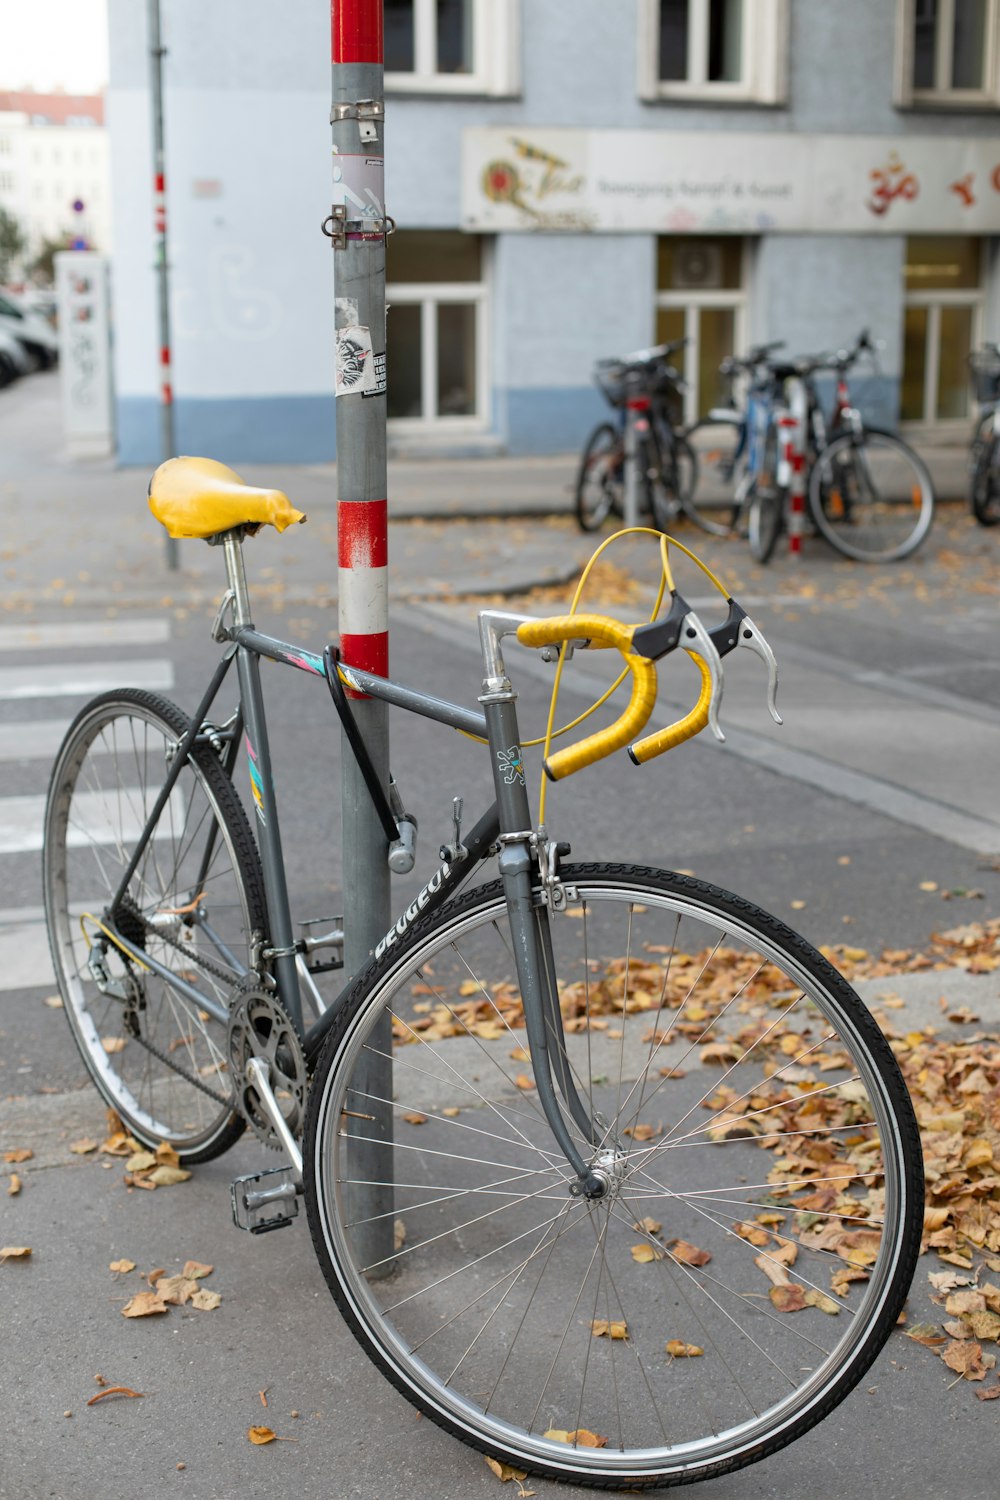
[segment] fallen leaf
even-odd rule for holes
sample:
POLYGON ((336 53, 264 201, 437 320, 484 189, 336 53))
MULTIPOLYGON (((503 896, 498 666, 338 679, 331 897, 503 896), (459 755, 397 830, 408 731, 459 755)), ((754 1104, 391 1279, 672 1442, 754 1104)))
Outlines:
POLYGON ((148 1175, 148 1181, 159 1186, 176 1185, 189 1179, 192 1175, 190 1170, 178 1167, 166 1165, 158 1165, 148 1175))
POLYGON ((631 1247, 632 1259, 641 1264, 664 1259, 665 1252, 649 1243, 642 1243, 631 1247))
POLYGON ((405 1122, 415 1126, 419 1126, 427 1122, 427 1115, 414 1111, 413 1112, 405 1113, 402 1117, 405 1122))
POLYGON ((924 881, 919 883, 919 889, 926 892, 934 892, 938 890, 938 886, 937 882, 931 881, 924 881))
POLYGON ((105 1051, 110 1055, 116 1054, 121 1052, 125 1049, 126 1043, 126 1039, 119 1036, 108 1036, 101 1039, 101 1044, 105 1051))
POLYGON ((22 1191, 22 1182, 20 1176, 16 1173, 11 1173, 6 1191, 8 1196, 16 1196, 22 1191))
POLYGON ((983 1401, 994 1400, 1000 1397, 1000 1382, 990 1387, 984 1388, 979 1390, 975 1393, 978 1399, 983 1401))
POLYGON ((597 1337, 608 1337, 613 1340, 627 1340, 629 1335, 626 1322, 618 1320, 596 1319, 591 1322, 592 1336, 597 1337))
POLYGON ((448 1106, 443 1108, 441 1112, 444 1117, 449 1118, 454 1118, 460 1115, 460 1109, 455 1106, 448 1106))
POLYGON ((113 1155, 127 1155, 136 1150, 140 1149, 137 1142, 123 1131, 117 1131, 110 1135, 100 1146, 101 1153, 113 1155))
POLYGON ((666 1352, 673 1358, 689 1358, 702 1356, 704 1352, 703 1348, 676 1338, 671 1338, 665 1345, 666 1352))
POLYGON ((148 1170, 156 1166, 156 1157, 151 1151, 140 1149, 132 1154, 126 1163, 126 1170, 132 1173, 148 1170))
POLYGON ((145 1279, 150 1286, 154 1286, 157 1280, 166 1275, 166 1268, 155 1268, 145 1275, 145 1279))
POLYGON ((162 1277, 155 1283, 155 1295, 165 1302, 182 1306, 186 1304, 199 1289, 196 1281, 180 1274, 168 1277, 162 1277))
POLYGON ((109 1386, 93 1396, 86 1402, 86 1406, 92 1406, 110 1396, 119 1396, 129 1398, 142 1398, 145 1394, 123 1386, 109 1386))
POLYGON ((122 1258, 109 1264, 109 1270, 113 1273, 126 1273, 136 1269, 136 1263, 126 1258, 122 1258))
POLYGON ((523 1073, 516 1075, 514 1082, 519 1089, 526 1091, 535 1089, 535 1084, 534 1079, 523 1073))
POLYGON ((928 1323, 919 1323, 906 1330, 905 1336, 926 1347, 933 1348, 942 1346, 948 1342, 947 1336, 942 1333, 935 1324, 928 1323))
POLYGON ((29 1247, 20 1247, 9 1246, 0 1248, 0 1262, 12 1259, 28 1259, 32 1254, 32 1249, 29 1247))
POLYGON ((184 1265, 181 1274, 185 1277, 196 1279, 201 1279, 206 1277, 211 1274, 214 1268, 212 1265, 202 1263, 192 1260, 187 1260, 184 1265))
POLYGON ((668 1242, 666 1247, 673 1259, 690 1266, 699 1267, 708 1263, 712 1258, 711 1253, 697 1247, 683 1239, 676 1239, 668 1242))
POLYGON ((144 1175, 125 1172, 123 1179, 125 1185, 129 1187, 139 1188, 151 1191, 157 1191, 157 1184, 149 1180, 144 1175))
POLYGON ((604 1448, 607 1444, 607 1438, 599 1436, 586 1429, 579 1429, 572 1431, 549 1429, 543 1435, 548 1438, 582 1447, 593 1448, 604 1448))
POLYGON ((166 1302, 153 1292, 142 1292, 134 1295, 122 1309, 122 1315, 128 1318, 134 1318, 166 1313, 168 1309, 166 1302))
POLYGON ((190 1296, 191 1305, 200 1310, 214 1310, 220 1306, 222 1299, 220 1294, 207 1288, 201 1288, 190 1296))
POLYGON ((638 1221, 636 1228, 643 1230, 652 1235, 658 1235, 662 1230, 662 1223, 654 1218, 648 1216, 638 1221))
POLYGON ((32 1158, 34 1153, 31 1148, 16 1148, 5 1151, 3 1154, 4 1161, 11 1164, 24 1162, 32 1158))
POLYGON ((78 1140, 70 1143, 69 1148, 70 1152, 82 1155, 91 1153, 98 1149, 98 1143, 92 1139, 86 1138, 82 1138, 78 1140))
POLYGON ((802 1286, 796 1284, 785 1286, 772 1286, 769 1290, 769 1298, 777 1311, 788 1313, 800 1310, 806 1306, 806 1297, 802 1286))
POLYGON ((662 1135, 663 1131, 662 1125, 656 1126, 646 1123, 640 1123, 633 1127, 627 1128, 624 1133, 632 1137, 635 1141, 640 1142, 648 1141, 662 1135))
POLYGON ((964 1378, 973 1381, 984 1379, 988 1369, 983 1361, 983 1353, 981 1345, 977 1342, 967 1342, 952 1340, 941 1353, 940 1357, 947 1367, 964 1378))
POLYGON ((791 900, 790 906, 794 910, 800 910, 805 909, 806 905, 805 901, 801 899, 791 900))
POLYGON ((407 1232, 405 1221, 400 1218, 394 1219, 394 1248, 399 1251, 406 1242, 407 1232))
POLYGON ((180 1158, 175 1148, 167 1142, 160 1142, 155 1149, 155 1157, 158 1164, 174 1167, 180 1166, 180 1158))
POLYGON ((515 1468, 510 1465, 485 1455, 485 1462, 494 1474, 503 1482, 514 1480, 520 1482, 527 1477, 526 1471, 515 1468))
POLYGON ((275 1441, 277 1436, 273 1430, 266 1426, 251 1426, 247 1431, 247 1436, 250 1442, 255 1445, 264 1445, 275 1441))
POLYGON ((826 1314, 831 1316, 839 1314, 840 1306, 836 1301, 819 1290, 813 1287, 806 1291, 804 1300, 807 1305, 815 1307, 826 1314))
POLYGON ((55 1009, 63 1009, 63 1002, 60 995, 50 995, 43 998, 43 1002, 47 1007, 55 1009))

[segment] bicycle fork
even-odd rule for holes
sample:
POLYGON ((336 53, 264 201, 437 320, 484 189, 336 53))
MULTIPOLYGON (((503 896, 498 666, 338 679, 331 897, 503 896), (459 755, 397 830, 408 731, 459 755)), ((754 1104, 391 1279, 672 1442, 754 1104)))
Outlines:
POLYGON ((577 1177, 569 1189, 572 1195, 595 1199, 605 1196, 610 1184, 608 1176, 585 1160, 571 1134, 556 1088, 584 1140, 596 1154, 604 1135, 602 1124, 589 1113, 575 1086, 566 1049, 548 921, 554 878, 554 860, 543 830, 532 828, 515 706, 516 696, 504 670, 498 642, 506 624, 515 628, 522 618, 489 612, 480 617, 487 671, 481 702, 486 719, 500 822, 498 865, 507 904, 515 966, 523 1005, 527 1037, 539 1104, 561 1151, 577 1177), (536 901, 534 873, 542 868, 542 905, 536 901))

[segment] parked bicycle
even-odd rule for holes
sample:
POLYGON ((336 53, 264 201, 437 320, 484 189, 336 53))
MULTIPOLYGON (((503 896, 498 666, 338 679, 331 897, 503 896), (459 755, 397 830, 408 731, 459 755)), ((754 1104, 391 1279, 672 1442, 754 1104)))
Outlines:
POLYGON ((603 360, 595 366, 594 379, 618 420, 600 424, 589 437, 582 457, 576 483, 576 514, 583 531, 598 530, 610 515, 623 516, 629 458, 633 456, 638 487, 638 509, 666 534, 684 516, 708 530, 718 530, 714 522, 705 518, 692 501, 697 482, 697 458, 679 429, 683 381, 669 360, 688 340, 682 339, 620 358, 603 360))
POLYGON ((151 507, 170 532, 220 543, 229 583, 212 629, 223 655, 192 716, 150 691, 105 692, 80 710, 55 760, 46 810, 42 880, 53 961, 67 1017, 88 1072, 136 1142, 171 1144, 187 1165, 219 1156, 248 1128, 288 1163, 233 1183, 234 1216, 258 1233, 290 1223, 303 1194, 314 1245, 332 1295, 367 1354, 421 1412, 486 1454, 554 1479, 633 1488, 709 1477, 765 1457, 811 1428, 858 1382, 893 1329, 914 1268, 922 1227, 921 1157, 914 1115, 891 1049, 859 999, 820 953, 776 919, 708 882, 640 864, 577 863, 531 811, 507 647, 515 644, 562 662, 575 647, 619 650, 632 695, 620 719, 568 748, 543 747, 545 777, 557 781, 623 746, 639 766, 717 721, 724 657, 745 647, 767 663, 771 711, 778 672, 765 637, 710 572, 727 617, 708 630, 666 575, 651 622, 637 627, 579 611, 544 621, 491 609, 480 614, 484 685, 474 708, 451 703, 343 663, 332 645, 315 651, 270 637, 253 626, 242 544, 259 526, 304 520, 278 492, 251 489, 218 463, 171 459, 152 477, 151 507), (415 829, 398 791, 382 789, 354 727, 345 687, 487 741, 496 801, 467 832, 458 823, 434 873, 338 995, 322 990, 343 959, 343 931, 292 922, 259 668, 261 657, 308 673, 326 688, 367 777, 393 869, 412 864, 415 829), (658 663, 669 657, 701 684, 695 707, 674 725, 654 720, 658 663), (238 695, 228 715, 212 707, 234 662, 238 695), (458 894, 487 861, 498 878, 458 894), (234 782, 240 763, 256 834, 234 782))
POLYGON ((745 359, 724 361, 721 371, 730 378, 750 373, 745 409, 718 407, 686 433, 696 452, 703 451, 703 472, 715 474, 716 485, 734 475, 735 490, 728 517, 730 529, 748 533, 753 554, 762 563, 769 559, 786 524, 790 473, 778 430, 787 409, 786 392, 789 381, 803 381, 806 400, 805 456, 808 470, 807 497, 809 517, 816 531, 840 553, 855 560, 884 563, 908 557, 924 541, 934 518, 934 492, 930 474, 917 454, 900 437, 865 422, 851 398, 846 374, 863 354, 874 354, 874 346, 866 330, 848 351, 778 362, 771 357, 776 344, 759 346, 745 359), (816 376, 832 372, 837 377, 829 418, 824 415, 816 376))
POLYGON ((970 353, 969 362, 974 392, 980 406, 970 451, 970 505, 976 519, 983 527, 1000 524, 1000 344, 986 343, 982 348, 970 353))

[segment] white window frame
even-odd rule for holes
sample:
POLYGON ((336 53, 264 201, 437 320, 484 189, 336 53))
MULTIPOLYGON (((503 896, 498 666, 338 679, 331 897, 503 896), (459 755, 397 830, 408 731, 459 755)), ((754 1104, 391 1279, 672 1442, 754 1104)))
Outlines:
POLYGON ((914 83, 916 0, 896 0, 897 13, 894 103, 897 108, 1000 109, 1000 0, 987 0, 986 36, 983 87, 976 89, 959 89, 951 86, 955 0, 938 0, 934 53, 935 81, 933 88, 916 88, 914 83))
POLYGON ((749 237, 743 236, 740 263, 740 284, 737 288, 656 290, 655 311, 681 309, 685 312, 684 335, 688 342, 683 350, 686 388, 683 394, 683 413, 685 424, 689 425, 706 414, 698 410, 698 377, 701 353, 700 314, 702 310, 734 310, 734 332, 735 352, 743 348, 747 340, 748 278, 750 266, 749 237))
POLYGON ((903 427, 912 434, 936 436, 965 435, 974 411, 974 403, 970 394, 968 413, 960 418, 939 418, 935 415, 940 364, 941 334, 941 311, 949 307, 971 309, 970 351, 983 342, 985 321, 987 260, 984 243, 981 255, 981 277, 979 286, 952 290, 942 289, 921 291, 906 289, 904 296, 904 308, 917 307, 927 309, 927 326, 924 361, 924 385, 921 417, 903 422, 903 427))
POLYGON ((668 81, 659 79, 659 36, 660 0, 638 0, 638 95, 645 101, 734 103, 779 106, 787 101, 788 43, 788 0, 744 0, 741 80, 732 82, 708 81, 709 0, 689 0, 687 79, 668 81))
POLYGON ((469 74, 436 72, 437 50, 437 27, 436 0, 412 0, 414 13, 414 67, 412 72, 386 71, 384 77, 385 94, 427 94, 515 97, 520 93, 520 0, 472 0, 472 70, 469 74))
POLYGON ((389 435, 466 433, 487 430, 489 418, 488 288, 484 280, 479 282, 429 283, 391 283, 386 285, 386 300, 389 307, 389 328, 392 306, 417 305, 421 307, 421 393, 422 411, 420 417, 394 417, 387 421, 389 435), (438 363, 437 310, 440 305, 471 304, 475 306, 475 361, 476 409, 474 413, 459 416, 439 415, 437 409, 438 363))

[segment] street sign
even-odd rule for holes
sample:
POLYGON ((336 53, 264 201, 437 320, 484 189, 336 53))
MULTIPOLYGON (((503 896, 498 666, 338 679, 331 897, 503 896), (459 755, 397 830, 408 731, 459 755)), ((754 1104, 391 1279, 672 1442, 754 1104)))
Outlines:
POLYGON ((76 249, 55 254, 56 287, 59 311, 60 361, 64 426, 69 452, 74 457, 101 457, 113 453, 112 391, 107 258, 94 252, 76 249))

